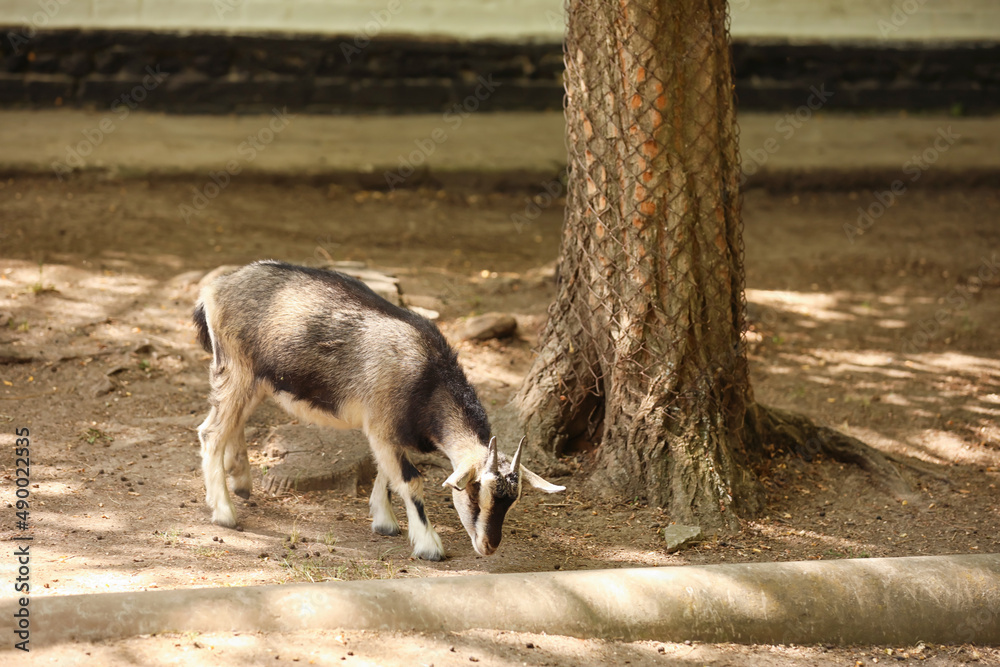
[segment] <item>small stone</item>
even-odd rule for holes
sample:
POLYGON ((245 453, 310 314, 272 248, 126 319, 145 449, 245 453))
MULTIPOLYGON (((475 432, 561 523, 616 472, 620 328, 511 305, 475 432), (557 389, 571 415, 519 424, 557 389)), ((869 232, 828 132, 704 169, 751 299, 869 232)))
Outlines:
POLYGON ((463 340, 486 340, 496 338, 503 338, 512 336, 517 331, 517 320, 510 314, 493 312, 470 318, 466 322, 461 336, 463 340))
POLYGON ((426 308, 419 306, 412 305, 407 308, 413 312, 429 320, 434 321, 440 318, 440 312, 436 310, 426 308))
POLYGON ((140 344, 133 348, 132 352, 137 355, 148 355, 153 353, 154 349, 153 344, 146 342, 140 344))
POLYGON ((115 385, 107 377, 102 376, 91 385, 88 390, 91 396, 97 398, 109 394, 115 390, 115 385))
POLYGON ((697 526, 691 526, 677 524, 666 527, 663 532, 666 543, 666 549, 667 553, 673 553, 702 540, 703 537, 701 528, 697 526))
POLYGON ((534 649, 535 647, 535 646, 532 642, 528 642, 527 644, 526 642, 526 648, 529 649, 534 649))

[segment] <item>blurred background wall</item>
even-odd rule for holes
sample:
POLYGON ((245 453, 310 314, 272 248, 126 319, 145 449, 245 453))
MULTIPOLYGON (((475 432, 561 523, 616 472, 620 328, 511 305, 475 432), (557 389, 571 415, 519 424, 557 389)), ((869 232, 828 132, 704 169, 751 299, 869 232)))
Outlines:
MULTIPOLYGON (((562 107, 562 0, 0 0, 0 107, 107 106, 130 85, 140 85, 150 71, 159 73, 163 89, 143 103, 145 108, 181 113, 262 112, 277 106, 314 113, 413 113, 443 111, 487 82, 496 88, 481 110, 554 110, 562 107)), ((731 9, 738 96, 743 109, 793 109, 805 103, 812 86, 827 85, 836 91, 825 104, 830 110, 942 109, 958 114, 991 112, 1000 108, 1000 1, 980 0, 732 0, 731 9)))

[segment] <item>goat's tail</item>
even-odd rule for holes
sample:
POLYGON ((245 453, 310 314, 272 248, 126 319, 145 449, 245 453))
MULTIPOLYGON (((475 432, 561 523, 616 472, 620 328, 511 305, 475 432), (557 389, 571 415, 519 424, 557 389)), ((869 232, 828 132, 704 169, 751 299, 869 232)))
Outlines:
POLYGON ((205 312, 204 303, 199 302, 196 307, 193 313, 193 320, 198 330, 198 340, 206 352, 213 353, 211 337, 210 338, 209 329, 205 312))

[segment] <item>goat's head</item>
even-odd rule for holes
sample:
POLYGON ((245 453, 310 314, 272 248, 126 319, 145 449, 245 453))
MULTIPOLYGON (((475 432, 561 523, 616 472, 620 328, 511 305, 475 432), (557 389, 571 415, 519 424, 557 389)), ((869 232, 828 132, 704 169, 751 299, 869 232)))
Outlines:
POLYGON ((486 556, 493 554, 501 543, 503 522, 508 512, 520 498, 523 482, 548 493, 563 491, 565 487, 552 484, 524 467, 520 463, 524 438, 520 442, 514 457, 510 459, 498 451, 495 436, 490 440, 485 459, 460 465, 443 484, 452 489, 454 505, 477 553, 486 556))

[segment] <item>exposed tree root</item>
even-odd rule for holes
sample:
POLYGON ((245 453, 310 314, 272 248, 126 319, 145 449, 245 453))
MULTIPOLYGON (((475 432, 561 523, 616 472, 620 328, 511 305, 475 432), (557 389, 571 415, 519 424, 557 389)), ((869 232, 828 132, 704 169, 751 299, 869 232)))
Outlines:
POLYGON ((869 473, 875 482, 882 485, 896 497, 907 498, 914 496, 913 488, 901 474, 897 464, 925 474, 932 473, 907 461, 883 453, 859 440, 828 427, 815 424, 805 416, 779 409, 757 404, 755 410, 759 429, 763 442, 788 452, 797 454, 808 460, 820 455, 839 462, 855 465, 869 473))

